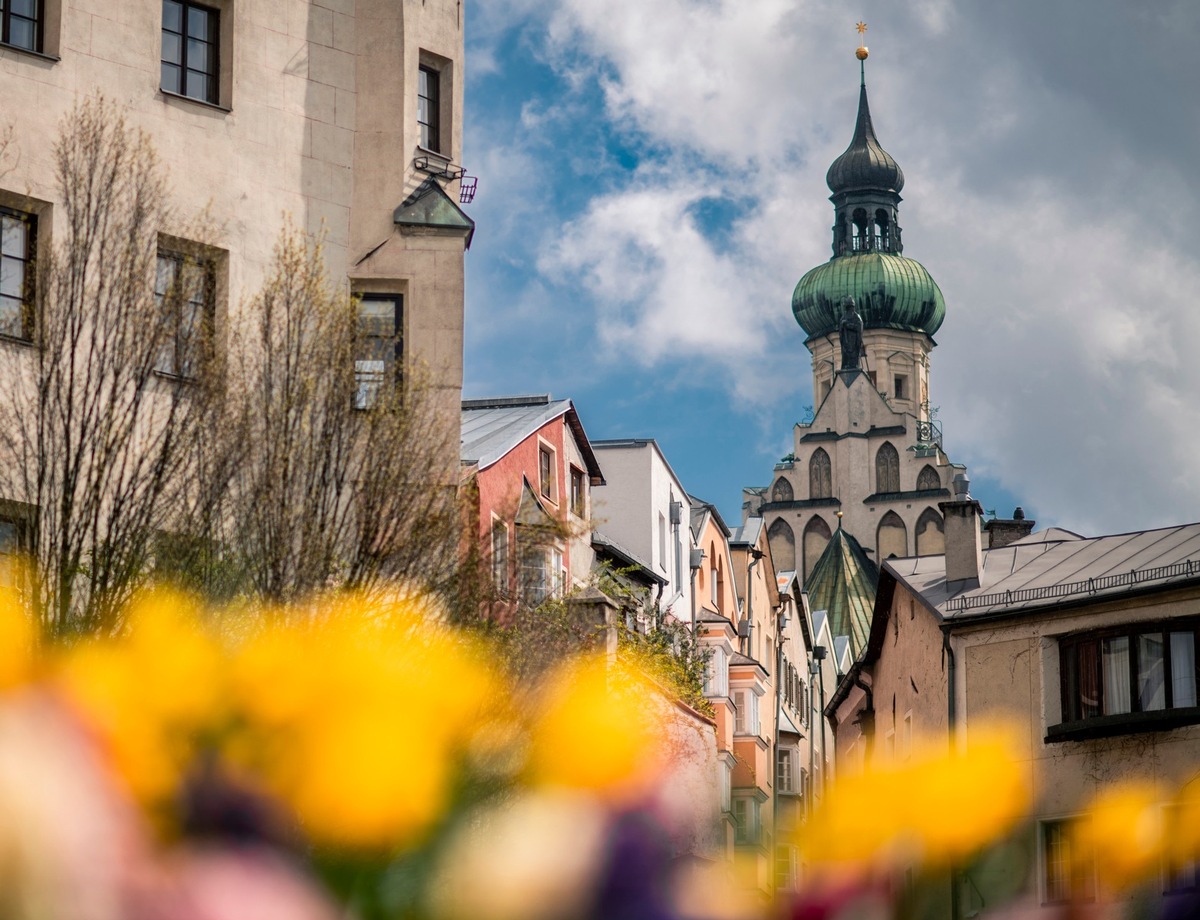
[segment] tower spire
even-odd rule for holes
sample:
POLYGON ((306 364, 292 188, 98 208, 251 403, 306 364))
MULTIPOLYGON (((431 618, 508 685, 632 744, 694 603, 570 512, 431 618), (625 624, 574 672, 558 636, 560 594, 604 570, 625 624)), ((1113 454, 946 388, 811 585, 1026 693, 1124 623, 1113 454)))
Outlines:
POLYGON ((860 37, 859 47, 856 50, 856 56, 860 62, 860 85, 865 89, 865 61, 869 55, 869 50, 865 44, 865 34, 867 30, 867 25, 864 21, 860 21, 855 25, 860 37))

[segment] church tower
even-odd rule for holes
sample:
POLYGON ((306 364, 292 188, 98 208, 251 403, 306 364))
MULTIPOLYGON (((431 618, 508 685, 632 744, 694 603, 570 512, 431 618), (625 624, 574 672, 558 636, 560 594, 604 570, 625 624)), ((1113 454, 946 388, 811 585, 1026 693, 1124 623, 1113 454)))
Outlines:
MULTIPOLYGON (((950 498, 949 486, 961 466, 952 465, 942 449, 941 431, 930 408, 929 359, 946 312, 942 292, 925 267, 905 255, 899 213, 905 176, 893 157, 884 150, 875 133, 867 96, 864 66, 860 65, 860 94, 853 136, 848 148, 831 164, 826 177, 834 210, 831 260, 808 271, 795 287, 791 306, 811 354, 815 411, 812 419, 795 425, 793 454, 775 466, 771 485, 745 491, 745 514, 763 516, 777 571, 793 570, 807 580, 834 535, 834 546, 853 547, 877 566, 889 557, 943 553, 943 521, 937 504, 950 498)), ((859 61, 866 61, 867 48, 858 48, 859 61)))

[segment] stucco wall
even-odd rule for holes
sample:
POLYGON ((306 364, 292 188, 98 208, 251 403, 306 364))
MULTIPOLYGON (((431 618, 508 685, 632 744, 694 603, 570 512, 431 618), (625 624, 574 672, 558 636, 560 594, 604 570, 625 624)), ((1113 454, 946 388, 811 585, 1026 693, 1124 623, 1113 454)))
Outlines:
POLYGON ((326 237, 325 254, 335 284, 353 276, 357 288, 405 295, 404 345, 415 364, 423 365, 442 395, 448 453, 457 450, 458 401, 462 377, 463 241, 461 234, 401 233, 392 224, 392 211, 425 176, 412 168, 416 144, 416 75, 421 51, 438 56, 448 76, 441 109, 447 157, 461 163, 463 33, 460 3, 448 0, 207 0, 221 13, 223 89, 217 106, 171 96, 160 91, 162 0, 63 0, 52 3, 46 46, 59 60, 0 48, 0 73, 5 99, 0 126, 12 125, 19 160, 0 180, 0 200, 17 207, 27 195, 39 209, 39 243, 50 244, 56 220, 52 150, 62 119, 80 99, 98 90, 115 102, 133 127, 147 130, 169 175, 170 193, 179 221, 161 232, 183 237, 204 212, 216 227, 215 238, 202 241, 228 252, 227 304, 218 304, 218 324, 239 322, 244 304, 261 285, 284 222, 326 237), (363 263, 369 249, 386 244, 363 263))

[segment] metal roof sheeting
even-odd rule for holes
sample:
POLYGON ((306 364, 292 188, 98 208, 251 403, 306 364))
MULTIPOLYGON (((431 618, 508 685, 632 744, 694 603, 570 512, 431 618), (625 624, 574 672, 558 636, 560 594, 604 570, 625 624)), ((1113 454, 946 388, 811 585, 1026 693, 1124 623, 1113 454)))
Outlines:
POLYGON ((1066 602, 1106 598, 1150 588, 1200 580, 1200 523, 1093 538, 1060 537, 1053 541, 1015 543, 984 552, 979 587, 967 591, 950 593, 945 582, 945 556, 930 556, 889 560, 885 566, 945 618, 961 620, 1007 612, 1035 611, 1066 602))

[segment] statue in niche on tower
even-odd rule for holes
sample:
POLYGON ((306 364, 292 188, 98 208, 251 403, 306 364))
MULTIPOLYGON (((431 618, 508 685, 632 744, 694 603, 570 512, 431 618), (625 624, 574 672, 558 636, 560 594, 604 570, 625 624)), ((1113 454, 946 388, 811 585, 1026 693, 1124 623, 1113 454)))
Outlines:
POLYGON ((853 296, 847 295, 842 299, 843 313, 838 329, 841 352, 841 371, 856 370, 860 369, 860 358, 863 352, 863 321, 856 309, 856 305, 853 296))

